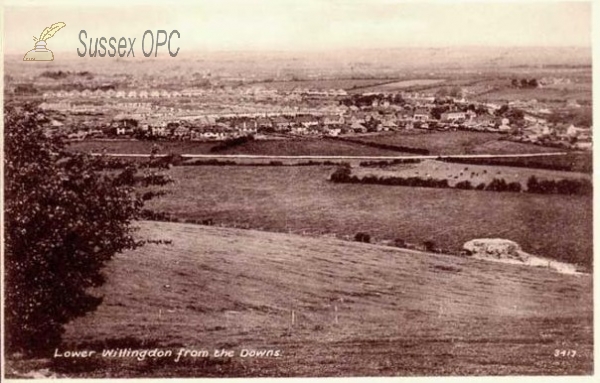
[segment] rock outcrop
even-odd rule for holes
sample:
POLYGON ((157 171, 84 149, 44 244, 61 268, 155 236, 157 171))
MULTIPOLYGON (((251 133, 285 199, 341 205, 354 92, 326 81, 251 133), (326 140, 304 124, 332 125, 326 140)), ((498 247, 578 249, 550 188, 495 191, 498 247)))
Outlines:
POLYGON ((467 254, 475 258, 506 263, 521 264, 529 266, 549 268, 561 273, 570 274, 577 274, 575 265, 535 256, 527 253, 522 250, 519 244, 511 240, 495 238, 482 238, 471 240, 465 243, 463 247, 467 254))
POLYGON ((512 260, 520 262, 527 262, 530 257, 530 255, 522 251, 521 247, 516 242, 505 239, 481 238, 483 239, 474 239, 465 243, 462 248, 468 253, 466 254, 482 258, 490 258, 500 260, 512 260))

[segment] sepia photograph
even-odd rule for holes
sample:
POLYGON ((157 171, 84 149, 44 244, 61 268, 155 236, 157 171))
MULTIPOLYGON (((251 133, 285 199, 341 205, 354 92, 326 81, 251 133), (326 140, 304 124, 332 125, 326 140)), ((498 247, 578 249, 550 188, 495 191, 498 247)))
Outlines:
POLYGON ((2 286, 2 374, 5 379, 448 377, 573 377, 587 381, 594 377, 593 226, 593 9, 598 5, 588 1, 212 0, 167 2, 163 0, 5 1, 2 10, 2 286))

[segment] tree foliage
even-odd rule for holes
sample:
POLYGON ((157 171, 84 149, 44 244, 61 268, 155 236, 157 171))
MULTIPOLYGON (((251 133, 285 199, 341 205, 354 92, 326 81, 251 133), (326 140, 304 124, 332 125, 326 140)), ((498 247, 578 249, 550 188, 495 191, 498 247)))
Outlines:
POLYGON ((144 179, 150 183, 156 180, 138 176, 136 167, 128 166, 120 170, 106 168, 104 159, 66 151, 61 139, 47 134, 45 126, 48 122, 46 116, 31 106, 10 106, 6 107, 4 120, 5 128, 4 188, 5 196, 5 331, 7 352, 38 353, 57 346, 63 331, 63 325, 72 319, 95 309, 103 299, 89 292, 91 288, 100 286, 104 281, 102 266, 118 252, 138 246, 131 223, 138 217, 143 204, 142 196, 133 189, 137 181, 144 179))

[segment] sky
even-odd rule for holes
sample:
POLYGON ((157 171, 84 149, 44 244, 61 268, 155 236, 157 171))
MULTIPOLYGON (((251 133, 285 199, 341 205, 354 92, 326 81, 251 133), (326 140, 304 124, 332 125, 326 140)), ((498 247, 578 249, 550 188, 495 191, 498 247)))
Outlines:
POLYGON ((418 47, 493 46, 541 46, 545 47, 566 46, 591 47, 591 6, 590 2, 524 1, 493 2, 457 1, 413 2, 389 0, 210 0, 171 2, 152 0, 89 0, 84 2, 56 0, 49 6, 47 1, 27 0, 6 0, 4 11, 4 50, 7 54, 24 53, 34 47, 33 36, 39 36, 44 28, 61 20, 68 25, 48 41, 48 47, 54 51, 74 51, 84 48, 79 40, 79 31, 86 30, 88 38, 113 37, 136 38, 135 52, 141 52, 141 42, 144 31, 163 29, 169 32, 175 29, 180 32, 181 38, 173 41, 184 51, 248 51, 274 50, 295 51, 345 49, 418 47))

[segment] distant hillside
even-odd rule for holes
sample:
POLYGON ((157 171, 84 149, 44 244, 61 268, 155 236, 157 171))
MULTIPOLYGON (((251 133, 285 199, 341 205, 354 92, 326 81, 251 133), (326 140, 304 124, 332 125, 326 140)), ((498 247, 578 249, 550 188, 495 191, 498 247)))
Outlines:
POLYGON ((106 299, 97 311, 70 324, 65 338, 72 348, 143 347, 210 349, 221 348, 236 350, 236 356, 228 361, 187 358, 176 363, 172 360, 95 359, 90 365, 59 362, 60 370, 70 376, 125 377, 148 376, 160 377, 207 376, 317 376, 501 374, 590 374, 592 370, 592 277, 587 275, 577 276, 562 275, 547 270, 448 256, 423 253, 325 238, 316 239, 283 234, 169 223, 141 222, 141 236, 173 242, 170 244, 154 244, 116 256, 107 269, 108 282, 101 290, 106 299), (242 358, 237 356, 242 349, 275 349, 283 352, 279 358, 242 358), (555 349, 576 349, 577 358, 554 357, 555 349))

